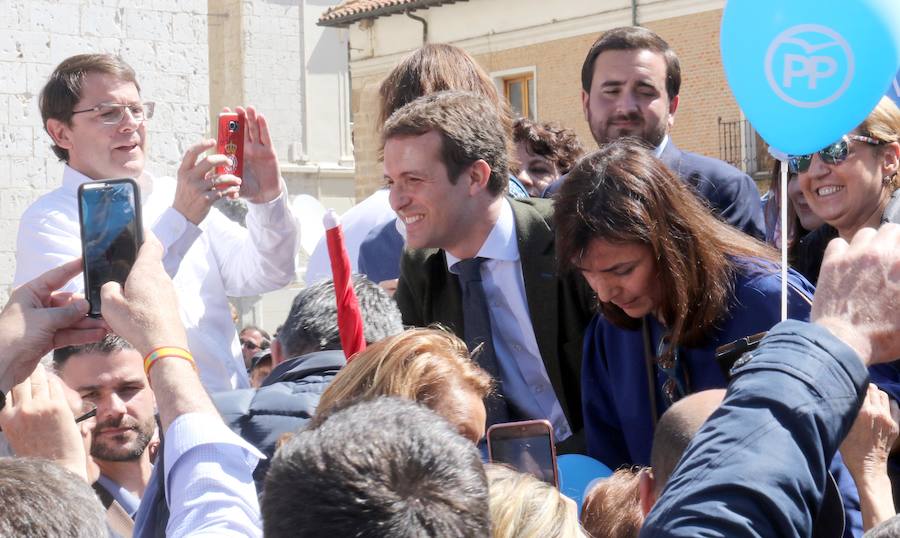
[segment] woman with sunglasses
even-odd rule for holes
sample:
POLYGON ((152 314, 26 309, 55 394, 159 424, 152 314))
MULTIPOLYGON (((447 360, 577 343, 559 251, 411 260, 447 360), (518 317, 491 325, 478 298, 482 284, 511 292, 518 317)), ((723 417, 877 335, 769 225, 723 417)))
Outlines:
POLYGON ((885 96, 858 128, 815 154, 789 157, 790 171, 798 173, 799 184, 805 198, 814 212, 837 230, 839 236, 849 241, 857 231, 865 227, 878 228, 883 222, 900 222, 900 196, 898 174, 900 167, 900 110, 891 99, 885 96))
MULTIPOLYGON (((792 156, 789 160, 790 168, 798 172, 800 187, 812 210, 837 230, 841 238, 849 241, 857 231, 865 227, 877 228, 885 222, 900 223, 900 182, 897 177, 900 166, 900 110, 892 100, 885 97, 859 126, 840 140, 812 155, 792 156)), ((900 360, 870 368, 871 380, 895 402, 900 402, 900 360)), ((895 484, 900 484, 900 440, 894 444, 894 456, 889 459, 888 473, 895 484)), ((811 245, 824 244, 828 238, 826 229, 810 234, 811 245)), ((900 506, 900 487, 894 486, 894 503, 900 506)))

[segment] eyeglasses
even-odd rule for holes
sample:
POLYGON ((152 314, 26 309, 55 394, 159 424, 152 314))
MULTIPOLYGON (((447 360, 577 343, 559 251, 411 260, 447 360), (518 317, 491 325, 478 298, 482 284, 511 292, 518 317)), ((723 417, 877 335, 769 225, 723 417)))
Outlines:
POLYGON ((686 380, 681 379, 678 374, 680 359, 679 353, 677 348, 673 349, 669 360, 663 360, 666 351, 670 346, 670 337, 666 335, 661 338, 657 348, 657 366, 666 376, 666 380, 663 384, 662 389, 670 406, 685 396, 688 392, 686 380))
MULTIPOLYGON (((81 414, 75 418, 74 422, 77 424, 89 419, 95 417, 97 413, 97 407, 94 403, 86 401, 82 401, 82 406, 80 410, 81 414)), ((2 432, 2 428, 0 428, 0 432, 2 432)))
POLYGON ((84 401, 82 404, 82 408, 81 410, 82 414, 75 419, 75 423, 79 423, 91 418, 95 417, 97 412, 97 406, 92 402, 84 401))
POLYGON ((252 351, 260 348, 260 346, 253 342, 252 341, 240 339, 239 341, 242 346, 252 351))
POLYGON ((116 103, 102 103, 94 107, 86 109, 73 111, 72 115, 88 112, 99 112, 98 116, 102 123, 106 125, 117 125, 124 119, 126 108, 131 116, 136 122, 141 123, 152 118, 155 108, 155 102, 145 102, 143 103, 132 103, 128 104, 116 103))
POLYGON ((838 141, 813 154, 799 155, 794 155, 788 156, 788 164, 790 173, 801 173, 805 172, 809 169, 813 155, 818 154, 825 164, 839 164, 845 161, 849 155, 849 140, 862 142, 873 145, 879 145, 883 143, 876 139, 866 136, 853 134, 849 134, 844 136, 838 141))

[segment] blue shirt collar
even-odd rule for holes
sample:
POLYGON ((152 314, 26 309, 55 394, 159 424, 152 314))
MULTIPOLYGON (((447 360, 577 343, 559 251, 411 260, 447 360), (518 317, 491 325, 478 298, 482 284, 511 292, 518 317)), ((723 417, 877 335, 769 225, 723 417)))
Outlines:
MULTIPOLYGON (((485 241, 479 250, 476 256, 488 259, 506 261, 519 261, 519 253, 515 228, 515 222, 509 200, 504 197, 499 217, 485 241)), ((445 250, 447 265, 451 272, 457 273, 452 267, 461 260, 445 250)))

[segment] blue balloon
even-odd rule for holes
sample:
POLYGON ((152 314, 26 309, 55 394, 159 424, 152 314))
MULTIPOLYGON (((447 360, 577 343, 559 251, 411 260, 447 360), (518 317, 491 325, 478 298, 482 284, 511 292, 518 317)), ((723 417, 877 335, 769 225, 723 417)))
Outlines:
POLYGON ((579 515, 581 512, 582 504, 589 487, 596 479, 605 478, 611 475, 612 471, 605 465, 593 458, 578 454, 568 454, 557 457, 557 463, 561 492, 568 497, 576 501, 579 515))
POLYGON ((812 153, 835 141, 858 125, 885 94, 900 66, 900 0, 729 0, 724 10, 721 28, 721 53, 727 80, 738 103, 757 132, 770 144, 790 154, 812 153))
POLYGON ((898 72, 891 84, 888 90, 887 95, 900 107, 900 72, 898 72))

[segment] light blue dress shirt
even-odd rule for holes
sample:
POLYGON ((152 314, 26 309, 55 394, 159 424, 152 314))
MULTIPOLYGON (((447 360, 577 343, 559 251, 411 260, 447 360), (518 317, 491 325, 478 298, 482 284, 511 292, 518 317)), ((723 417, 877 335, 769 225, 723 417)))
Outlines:
POLYGON ((110 478, 101 473, 98 478, 97 482, 104 488, 132 519, 134 519, 140 503, 141 499, 110 478))
POLYGON ((261 522, 257 492, 252 474, 258 462, 264 455, 233 432, 218 418, 204 413, 189 413, 174 419, 164 438, 164 459, 166 483, 165 494, 170 514, 165 536, 262 537, 261 522))
MULTIPOLYGON (((548 419, 553 426, 556 441, 563 441, 571 435, 571 430, 556 395, 541 357, 529 313, 512 209, 508 201, 504 199, 500 216, 478 253, 478 257, 486 258, 480 269, 491 320, 491 332, 505 397, 517 415, 531 419, 548 419)), ((460 259, 445 251, 448 269, 455 274, 459 272, 455 265, 460 259)))

